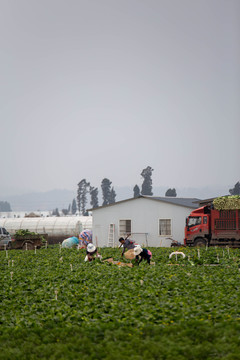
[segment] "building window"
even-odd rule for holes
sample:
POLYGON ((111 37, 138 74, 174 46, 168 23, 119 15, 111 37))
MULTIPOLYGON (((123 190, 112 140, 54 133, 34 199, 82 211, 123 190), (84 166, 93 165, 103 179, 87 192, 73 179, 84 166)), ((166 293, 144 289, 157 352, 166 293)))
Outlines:
POLYGON ((125 236, 126 234, 130 234, 132 230, 131 227, 131 220, 119 220, 119 236, 122 237, 120 236, 125 236))
POLYGON ((160 219, 159 222, 159 235, 164 236, 170 236, 172 235, 171 226, 171 219, 160 219))

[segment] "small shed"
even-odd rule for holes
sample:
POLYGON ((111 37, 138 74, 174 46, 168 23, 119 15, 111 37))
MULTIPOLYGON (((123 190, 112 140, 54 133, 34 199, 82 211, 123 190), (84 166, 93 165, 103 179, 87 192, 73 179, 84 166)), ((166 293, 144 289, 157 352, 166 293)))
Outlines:
POLYGON ((92 211, 93 224, 92 228, 93 232, 93 242, 101 247, 108 246, 119 246, 119 237, 124 237, 126 234, 131 233, 131 238, 141 245, 151 247, 169 247, 173 239, 183 244, 184 240, 184 236, 185 220, 192 210, 198 208, 198 199, 194 198, 161 197, 147 196, 139 195, 140 197, 128 199, 104 206, 88 209, 92 211))

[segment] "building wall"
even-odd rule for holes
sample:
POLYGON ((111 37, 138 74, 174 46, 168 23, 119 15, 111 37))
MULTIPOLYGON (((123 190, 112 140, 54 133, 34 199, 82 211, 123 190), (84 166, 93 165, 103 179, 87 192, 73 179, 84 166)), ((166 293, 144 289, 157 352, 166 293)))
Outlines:
POLYGON ((152 247, 162 246, 167 247, 171 245, 171 240, 166 239, 169 237, 182 243, 183 243, 184 239, 185 218, 189 215, 192 210, 192 208, 185 207, 148 199, 144 198, 139 198, 102 208, 93 210, 93 242, 102 247, 108 245, 108 238, 109 224, 112 223, 115 225, 115 237, 114 235, 115 246, 119 246, 119 219, 127 219, 132 221, 132 233, 131 238, 141 245, 152 247), (159 236, 159 219, 171 219, 172 225, 172 236, 159 236))

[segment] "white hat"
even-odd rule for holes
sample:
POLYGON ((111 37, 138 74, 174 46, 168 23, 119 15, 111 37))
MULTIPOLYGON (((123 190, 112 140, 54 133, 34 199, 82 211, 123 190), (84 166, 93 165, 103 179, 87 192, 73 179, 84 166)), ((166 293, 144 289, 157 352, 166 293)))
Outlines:
POLYGON ((91 243, 90 242, 87 246, 87 250, 89 253, 93 253, 96 249, 95 245, 91 243))
POLYGON ((140 245, 136 245, 134 248, 134 253, 136 257, 138 255, 143 251, 140 245))

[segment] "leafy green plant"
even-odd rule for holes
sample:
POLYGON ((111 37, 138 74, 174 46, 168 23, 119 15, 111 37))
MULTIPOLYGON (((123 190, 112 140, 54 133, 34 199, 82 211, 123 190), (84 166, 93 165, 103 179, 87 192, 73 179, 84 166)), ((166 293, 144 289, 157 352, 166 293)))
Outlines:
POLYGON ((20 229, 15 232, 15 236, 28 236, 33 235, 37 235, 39 234, 35 232, 31 232, 27 229, 20 229))
MULTIPOLYGON (((159 358, 202 359, 237 358, 239 345, 240 315, 239 307, 240 295, 239 249, 215 248, 202 249, 178 248, 186 255, 185 259, 173 257, 169 259, 172 248, 151 248, 155 265, 150 266, 145 262, 131 268, 119 266, 97 261, 84 263, 85 250, 61 249, 57 245, 47 249, 43 248, 36 252, 11 250, 6 258, 5 252, 0 252, 0 299, 1 303, 0 324, 0 345, 2 349, 0 359, 95 359, 155 359, 159 358)), ((104 258, 112 257, 116 260, 122 261, 120 249, 102 248, 100 252, 104 258)))
POLYGON ((238 195, 231 195, 233 196, 229 196, 219 197, 213 200, 214 208, 218 210, 232 210, 236 209, 240 210, 240 196, 238 195))

